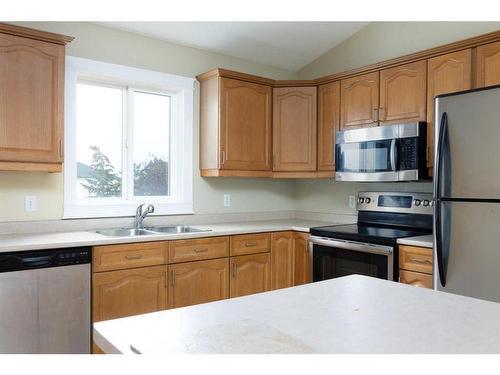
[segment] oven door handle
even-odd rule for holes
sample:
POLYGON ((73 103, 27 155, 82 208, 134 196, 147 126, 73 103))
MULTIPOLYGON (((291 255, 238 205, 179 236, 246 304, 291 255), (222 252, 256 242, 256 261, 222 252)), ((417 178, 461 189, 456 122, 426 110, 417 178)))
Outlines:
POLYGON ((380 255, 391 256, 394 251, 393 247, 389 246, 369 244, 365 243, 354 242, 345 240, 331 239, 315 236, 310 236, 309 240, 311 248, 315 244, 328 247, 334 247, 342 249, 355 251, 376 254, 380 255))

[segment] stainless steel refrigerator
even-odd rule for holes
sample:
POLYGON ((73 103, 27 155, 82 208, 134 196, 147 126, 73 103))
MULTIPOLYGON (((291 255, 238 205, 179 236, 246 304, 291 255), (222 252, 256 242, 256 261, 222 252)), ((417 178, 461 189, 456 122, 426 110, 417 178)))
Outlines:
POLYGON ((500 302, 500 85, 486 89, 481 89, 439 96, 436 99, 434 187, 434 249, 435 259, 434 288, 438 290, 493 301, 500 302))

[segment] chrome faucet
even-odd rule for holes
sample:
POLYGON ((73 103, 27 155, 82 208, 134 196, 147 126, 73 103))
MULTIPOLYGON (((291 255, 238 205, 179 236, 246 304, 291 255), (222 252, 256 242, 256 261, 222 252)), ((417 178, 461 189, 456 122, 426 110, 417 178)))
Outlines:
POLYGON ((142 204, 137 207, 136 211, 135 220, 135 228, 143 228, 143 221, 148 214, 150 213, 154 213, 154 207, 151 203, 147 205, 145 210, 143 212, 143 207, 146 204, 142 204))

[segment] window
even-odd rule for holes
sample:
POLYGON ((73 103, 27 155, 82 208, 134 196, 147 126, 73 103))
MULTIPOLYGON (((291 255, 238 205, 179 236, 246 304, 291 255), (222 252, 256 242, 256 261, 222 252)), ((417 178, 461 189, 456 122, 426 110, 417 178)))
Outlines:
POLYGON ((169 214, 192 213, 192 111, 193 79, 72 57, 68 57, 66 77, 66 112, 64 180, 65 190, 64 218, 130 216, 135 214, 135 206, 145 202, 155 204, 155 214, 169 214))

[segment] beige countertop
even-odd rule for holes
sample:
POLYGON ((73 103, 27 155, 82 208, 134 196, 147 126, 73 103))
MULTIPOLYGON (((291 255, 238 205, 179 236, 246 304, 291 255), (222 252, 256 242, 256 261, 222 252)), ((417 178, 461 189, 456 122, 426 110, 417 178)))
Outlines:
POLYGON ((500 304, 359 275, 352 275, 344 277, 243 297, 100 322, 94 324, 94 340, 106 353, 139 353, 167 355, 177 353, 239 353, 243 354, 274 353, 500 353, 500 304))
POLYGON ((422 247, 433 248, 433 235, 423 235, 421 236, 409 237, 405 238, 401 238, 397 240, 397 243, 400 244, 415 246, 422 247))
POLYGON ((112 237, 99 234, 94 231, 82 231, 28 234, 0 235, 0 252, 22 251, 84 246, 91 246, 124 243, 159 241, 195 238, 230 235, 265 232, 285 231, 290 230, 297 231, 308 232, 311 227, 351 223, 342 218, 337 222, 327 222, 297 219, 288 219, 284 220, 278 220, 245 222, 229 223, 209 225, 193 225, 194 227, 211 230, 206 232, 161 235, 145 235, 129 237, 112 237))

